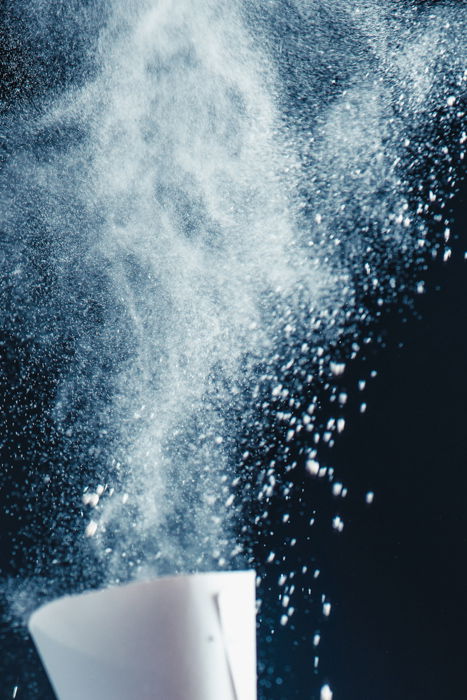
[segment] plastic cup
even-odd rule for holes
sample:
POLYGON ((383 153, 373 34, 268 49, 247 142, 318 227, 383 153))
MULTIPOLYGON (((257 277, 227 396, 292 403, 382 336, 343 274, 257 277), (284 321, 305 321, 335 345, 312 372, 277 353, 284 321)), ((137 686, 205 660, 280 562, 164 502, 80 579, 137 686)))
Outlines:
POLYGON ((255 574, 251 571, 200 574, 164 578, 62 598, 38 609, 29 619, 29 629, 57 696, 61 700, 256 700, 255 574))

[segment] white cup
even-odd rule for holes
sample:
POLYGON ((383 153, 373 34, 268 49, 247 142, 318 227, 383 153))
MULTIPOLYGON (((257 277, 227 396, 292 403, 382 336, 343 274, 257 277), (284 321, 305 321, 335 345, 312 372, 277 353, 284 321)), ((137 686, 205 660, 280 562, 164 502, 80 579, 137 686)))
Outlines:
POLYGON ((164 578, 62 598, 38 609, 29 619, 29 629, 59 700, 256 700, 255 574, 251 571, 200 574, 164 578))

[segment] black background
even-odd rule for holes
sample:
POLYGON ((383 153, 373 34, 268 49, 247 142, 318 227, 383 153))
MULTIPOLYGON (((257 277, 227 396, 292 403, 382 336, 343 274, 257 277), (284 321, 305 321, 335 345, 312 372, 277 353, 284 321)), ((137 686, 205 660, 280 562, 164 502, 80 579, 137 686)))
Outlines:
MULTIPOLYGON (((277 576, 271 572, 264 585, 264 611, 260 631, 260 656, 266 659, 259 682, 265 699, 318 698, 321 684, 328 681, 336 697, 345 700, 424 700, 467 697, 465 666, 467 607, 467 475, 465 464, 467 441, 467 398, 465 300, 467 292, 467 262, 464 258, 466 223, 467 188, 463 185, 453 203, 453 255, 451 261, 434 260, 425 276, 427 293, 417 297, 410 313, 397 307, 382 317, 385 341, 348 366, 341 386, 350 393, 346 411, 346 427, 327 456, 327 464, 335 467, 335 478, 350 488, 346 502, 329 496, 329 484, 297 478, 303 495, 284 509, 296 515, 293 535, 298 537, 297 551, 285 548, 286 530, 279 523, 266 541, 269 548, 277 547, 292 570, 309 561, 321 570, 318 586, 309 575, 299 578, 302 588, 290 629, 282 630, 272 612, 277 576), (314 681, 312 636, 315 629, 321 632, 319 671, 314 681), (315 527, 310 530, 307 519, 299 516, 308 500, 317 514, 315 527), (320 613, 320 592, 332 603, 332 615, 326 620, 320 613), (344 532, 338 533, 329 525, 336 511, 344 517, 344 532), (374 504, 365 504, 365 492, 375 491, 374 504), (368 380, 362 394, 357 387, 359 379, 368 380), (359 411, 362 400, 369 406, 364 414, 359 411)), ((284 508, 278 508, 277 523, 284 508)))
MULTIPOLYGON (((333 603, 333 614, 322 627, 321 671, 327 674, 336 697, 348 700, 374 700, 456 698, 467 697, 465 666, 467 610, 467 476, 466 465, 467 377, 466 373, 467 343, 465 301, 467 290, 467 263, 464 259, 467 193, 465 185, 454 203, 455 232, 454 257, 449 263, 435 262, 427 272, 428 292, 417 300, 414 313, 404 317, 395 312, 384 319, 387 344, 374 350, 365 362, 357 362, 349 368, 346 380, 351 390, 346 429, 337 441, 330 461, 349 489, 344 532, 337 534, 323 528, 311 545, 323 571, 324 589, 333 603), (367 378, 373 368, 379 370, 376 378, 368 380, 363 399, 355 389, 359 378, 367 378), (361 506, 366 488, 376 491, 373 506, 361 506), (361 399, 369 404, 365 414, 358 412, 361 399)), ((307 697, 304 668, 311 668, 310 645, 303 643, 301 652, 302 688, 295 697, 307 697)))

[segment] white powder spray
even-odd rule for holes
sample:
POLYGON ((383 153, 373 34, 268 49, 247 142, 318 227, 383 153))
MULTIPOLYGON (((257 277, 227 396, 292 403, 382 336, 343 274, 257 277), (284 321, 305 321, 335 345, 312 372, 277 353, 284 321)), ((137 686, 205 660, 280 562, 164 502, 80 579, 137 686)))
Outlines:
MULTIPOLYGON (((68 490, 79 484, 80 539, 95 546, 90 568, 100 565, 100 584, 161 573, 245 565, 244 540, 266 517, 279 485, 287 497, 286 469, 300 466, 310 479, 333 478, 333 470, 320 464, 319 444, 330 444, 346 425, 342 417, 322 419, 310 389, 317 382, 343 406, 347 399, 337 382, 371 336, 371 324, 390 302, 424 291, 423 270, 430 255, 450 258, 448 203, 466 150, 462 98, 467 82, 465 37, 467 11, 455 2, 430 9, 376 0, 267 2, 168 0, 111 1, 101 19, 84 2, 72 20, 65 13, 65 4, 35 1, 27 9, 36 31, 47 37, 56 10, 71 38, 90 33, 87 57, 72 80, 73 59, 57 87, 47 67, 50 92, 6 112, 2 129, 10 135, 2 184, 6 253, 1 260, 4 326, 37 343, 38 351, 58 365, 47 415, 61 441, 55 458, 63 460, 57 511, 70 505, 68 490), (266 440, 271 423, 276 426, 273 445, 266 440), (244 521, 253 501, 256 520, 244 521)), ((255 566, 277 565, 276 553, 268 551, 255 566)), ((287 622, 293 614, 293 583, 286 591, 287 622)), ((333 496, 345 499, 348 489, 337 481, 333 496)), ((338 514, 331 523, 339 534, 345 524, 338 514)), ((44 65, 54 65, 43 41, 44 65)), ((71 520, 70 548, 76 532, 76 520, 71 520)), ((333 697, 327 685, 321 695, 333 697)))

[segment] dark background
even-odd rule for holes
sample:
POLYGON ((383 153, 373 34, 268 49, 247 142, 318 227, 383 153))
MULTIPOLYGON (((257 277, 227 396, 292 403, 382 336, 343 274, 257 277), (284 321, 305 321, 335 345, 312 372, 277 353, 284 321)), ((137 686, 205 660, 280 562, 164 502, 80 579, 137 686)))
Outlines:
MULTIPOLYGON (((265 698, 318 697, 309 691, 313 657, 310 629, 314 626, 321 631, 319 682, 328 679, 336 697, 345 700, 424 700, 467 697, 465 666, 467 610, 467 474, 466 467, 467 375, 465 369, 467 346, 465 300, 467 292, 467 262, 464 258, 466 223, 467 189, 464 184, 454 202, 454 253, 450 262, 435 261, 426 273, 427 293, 417 298, 411 314, 395 309, 383 318, 386 342, 370 351, 365 358, 350 365, 343 381, 349 392, 346 429, 338 439, 327 460, 350 491, 345 503, 330 500, 327 487, 317 483, 307 491, 317 497, 317 528, 305 546, 320 570, 321 589, 332 603, 332 616, 325 620, 316 613, 316 596, 303 596, 293 628, 277 647, 277 669, 289 668, 278 687, 272 672, 265 698), (336 511, 343 515, 346 527, 338 535, 328 524, 336 511), (367 379, 374 368, 378 376, 369 379, 363 395, 356 389, 359 378, 367 379), (367 489, 375 492, 374 504, 367 506, 363 500, 367 489), (360 401, 368 403, 367 413, 360 414, 360 401), (291 684, 288 691, 281 688, 282 682, 291 684)), ((304 528, 300 540, 307 541, 304 528)))
MULTIPOLYGON (((304 588, 290 627, 286 632, 275 624, 276 641, 264 627, 260 636, 260 649, 274 666, 265 665, 261 682, 265 698, 316 698, 320 684, 328 680, 337 700, 432 700, 467 697, 465 670, 467 608, 467 474, 465 460, 467 444, 467 396, 465 302, 467 291, 467 263, 464 259, 467 193, 465 184, 454 201, 453 256, 450 262, 434 261, 426 274, 427 292, 416 299, 412 312, 401 314, 397 308, 383 317, 386 342, 367 353, 367 358, 350 364, 342 384, 350 393, 346 412, 347 426, 329 454, 328 462, 336 469, 336 477, 350 488, 345 503, 329 496, 329 485, 315 482, 304 487, 317 509, 317 522, 311 532, 303 518, 297 551, 286 553, 289 567, 311 559, 321 570, 319 591, 310 578, 300 581, 304 588), (319 684, 313 684, 313 630, 321 630, 319 684), (320 590, 332 604, 332 614, 326 621, 319 613, 320 590), (338 511, 346 522, 342 533, 333 532, 329 522, 338 511), (375 491, 374 504, 366 505, 364 497, 367 490, 375 491), (363 395, 357 389, 358 379, 368 379, 363 395), (360 401, 368 403, 367 413, 360 414, 360 401), (377 369, 377 377, 369 379, 372 369, 377 369)), ((280 526, 267 544, 281 546, 285 532, 280 526)), ((276 577, 271 574, 265 595, 273 595, 276 577)), ((294 505, 297 512, 303 509, 303 501, 294 505)))
POLYGON ((419 319, 411 318, 404 324, 388 323, 390 342, 375 360, 380 373, 368 390, 368 412, 364 417, 356 416, 334 451, 335 460, 362 489, 367 482, 376 492, 374 507, 365 512, 354 512, 334 556, 329 557, 329 568, 340 572, 330 584, 339 603, 326 656, 334 671, 336 694, 348 700, 355 698, 430 698, 465 697, 467 692, 464 667, 465 651, 467 552, 466 464, 466 375, 467 337, 465 324, 466 266, 464 255, 467 193, 465 187, 455 203, 456 239, 452 263, 437 263, 428 271, 429 291, 417 304, 419 319))

